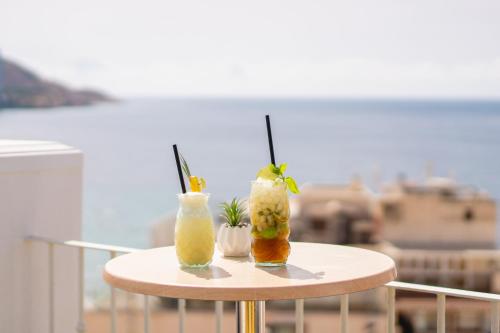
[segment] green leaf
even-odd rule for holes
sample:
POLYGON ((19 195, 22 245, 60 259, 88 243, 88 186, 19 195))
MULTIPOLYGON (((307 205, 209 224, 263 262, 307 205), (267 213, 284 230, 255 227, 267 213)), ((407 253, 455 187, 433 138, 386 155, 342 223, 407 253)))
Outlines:
POLYGON ((300 193, 300 192, 295 181, 292 177, 287 177, 286 176, 285 181, 289 189, 292 193, 296 194, 300 193))
POLYGON ((272 172, 273 173, 278 176, 280 176, 281 175, 280 170, 280 168, 275 166, 275 165, 271 163, 268 167, 269 167, 272 172))
POLYGON ((258 172, 257 177, 258 178, 263 178, 265 179, 274 181, 279 175, 274 172, 274 168, 275 168, 273 164, 269 164, 269 165, 263 168, 258 172))
POLYGON ((285 172, 287 168, 287 163, 282 163, 279 167, 279 169, 280 175, 284 175, 285 172))

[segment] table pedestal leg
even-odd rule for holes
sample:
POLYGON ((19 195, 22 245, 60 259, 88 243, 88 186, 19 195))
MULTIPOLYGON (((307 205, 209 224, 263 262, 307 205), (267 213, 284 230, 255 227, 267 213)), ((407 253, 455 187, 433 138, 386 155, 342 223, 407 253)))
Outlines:
POLYGON ((265 333, 265 301, 240 301, 236 303, 237 331, 239 333, 265 333))

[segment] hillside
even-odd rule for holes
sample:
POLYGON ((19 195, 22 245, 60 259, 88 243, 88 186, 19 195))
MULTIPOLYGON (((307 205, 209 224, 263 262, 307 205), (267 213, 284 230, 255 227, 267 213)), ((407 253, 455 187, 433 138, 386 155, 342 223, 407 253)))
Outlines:
POLYGON ((57 83, 42 79, 34 73, 13 62, 0 57, 0 108, 43 108, 63 106, 69 106, 88 105, 101 102, 113 101, 112 98, 100 92, 92 90, 74 90, 57 83))

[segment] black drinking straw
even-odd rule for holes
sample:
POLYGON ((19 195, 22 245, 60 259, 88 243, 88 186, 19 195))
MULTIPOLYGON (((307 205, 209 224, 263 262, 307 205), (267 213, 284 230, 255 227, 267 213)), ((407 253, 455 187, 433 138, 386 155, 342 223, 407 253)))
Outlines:
POLYGON ((270 152, 271 162, 274 166, 275 164, 276 166, 275 159, 273 144, 272 135, 271 130, 270 119, 269 115, 266 115, 266 120, 268 139, 270 152))
POLYGON ((182 170, 179 157, 178 149, 176 144, 174 144, 173 147, 173 149, 177 166, 178 173, 181 187, 182 189, 182 193, 186 193, 186 189, 183 176, 182 170))

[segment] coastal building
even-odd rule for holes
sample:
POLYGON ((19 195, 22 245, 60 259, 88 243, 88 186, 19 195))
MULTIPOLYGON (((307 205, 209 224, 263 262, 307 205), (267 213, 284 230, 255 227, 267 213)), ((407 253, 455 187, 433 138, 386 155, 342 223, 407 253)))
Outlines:
POLYGON ((372 244, 379 241, 381 229, 381 214, 379 204, 376 195, 358 180, 354 179, 349 185, 309 184, 302 186, 301 193, 291 199, 291 217, 293 225, 291 239, 295 241, 316 242, 339 244, 372 244))
POLYGON ((384 188, 380 195, 380 203, 383 214, 384 223, 381 238, 401 248, 435 249, 495 249, 496 221, 496 203, 488 194, 473 187, 461 185, 450 178, 431 177, 422 184, 399 181, 384 188))
POLYGON ((403 181, 399 181, 384 187, 377 195, 357 179, 346 185, 314 184, 307 184, 302 187, 301 194, 293 198, 291 205, 293 219, 297 220, 293 229, 292 239, 299 241, 312 241, 342 244, 388 242, 398 247, 420 249, 494 249, 496 241, 496 205, 494 200, 485 192, 472 187, 458 184, 453 179, 433 177, 428 179, 422 184, 403 181))

